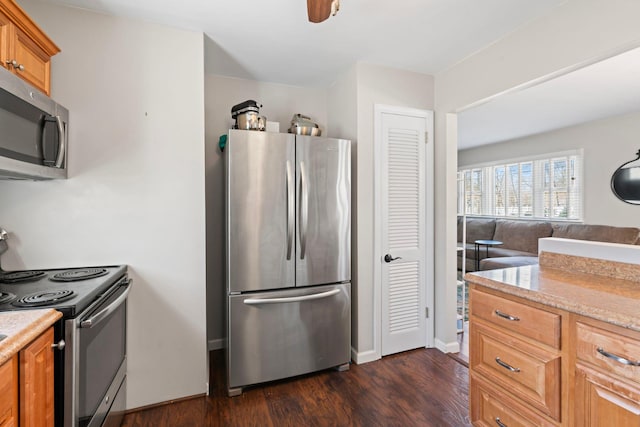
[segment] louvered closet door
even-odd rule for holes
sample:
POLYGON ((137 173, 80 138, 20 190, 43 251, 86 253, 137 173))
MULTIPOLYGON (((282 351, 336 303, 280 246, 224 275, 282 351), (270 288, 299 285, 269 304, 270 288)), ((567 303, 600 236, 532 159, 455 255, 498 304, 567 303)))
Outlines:
POLYGON ((386 355, 425 346, 426 342, 426 286, 425 277, 426 255, 426 198, 425 161, 426 151, 425 144, 426 122, 424 117, 415 117, 384 113, 382 117, 382 159, 381 182, 382 242, 383 258, 387 254, 396 260, 381 260, 382 268, 382 355, 386 355))

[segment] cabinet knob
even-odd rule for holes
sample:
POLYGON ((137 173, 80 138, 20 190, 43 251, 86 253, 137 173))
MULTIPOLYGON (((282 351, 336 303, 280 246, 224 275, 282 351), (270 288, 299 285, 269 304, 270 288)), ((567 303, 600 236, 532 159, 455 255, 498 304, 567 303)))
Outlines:
POLYGON ((64 340, 61 340, 57 343, 55 343, 51 344, 51 347, 59 350, 63 350, 65 348, 66 344, 64 340))
POLYGON ((13 60, 7 60, 4 62, 8 65, 10 65, 15 69, 16 69, 20 71, 24 71, 25 69, 24 65, 23 64, 19 64, 15 59, 13 60))

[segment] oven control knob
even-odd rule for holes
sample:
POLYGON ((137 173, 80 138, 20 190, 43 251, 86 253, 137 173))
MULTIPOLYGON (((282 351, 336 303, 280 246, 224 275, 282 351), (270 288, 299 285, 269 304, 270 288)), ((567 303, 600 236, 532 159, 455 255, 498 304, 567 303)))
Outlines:
POLYGON ((51 347, 59 350, 63 350, 65 348, 66 344, 64 340, 61 340, 57 343, 53 343, 51 346, 51 347))
POLYGON ((109 401, 109 397, 108 394, 105 398, 105 403, 107 403, 108 405, 109 401))

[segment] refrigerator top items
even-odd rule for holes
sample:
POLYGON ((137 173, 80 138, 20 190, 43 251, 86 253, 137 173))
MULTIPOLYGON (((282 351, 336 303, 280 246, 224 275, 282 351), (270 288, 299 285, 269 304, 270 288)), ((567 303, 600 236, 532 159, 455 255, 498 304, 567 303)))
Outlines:
POLYGON ((313 122, 310 117, 297 113, 292 116, 291 125, 288 131, 291 133, 299 135, 321 136, 321 131, 317 123, 313 122))
POLYGON ((232 107, 231 111, 231 115, 235 122, 233 128, 235 129, 264 131, 266 128, 266 117, 260 115, 260 108, 263 106, 254 100, 247 100, 232 107))

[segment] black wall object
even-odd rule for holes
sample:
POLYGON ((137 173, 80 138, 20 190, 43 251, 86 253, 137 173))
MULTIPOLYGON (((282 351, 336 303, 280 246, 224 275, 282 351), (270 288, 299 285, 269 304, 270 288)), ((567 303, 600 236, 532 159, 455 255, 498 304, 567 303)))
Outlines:
POLYGON ((621 165, 613 174, 611 180, 611 187, 614 194, 621 200, 629 204, 640 205, 640 162, 634 165, 631 164, 640 160, 640 150, 638 150, 636 158, 621 165))

